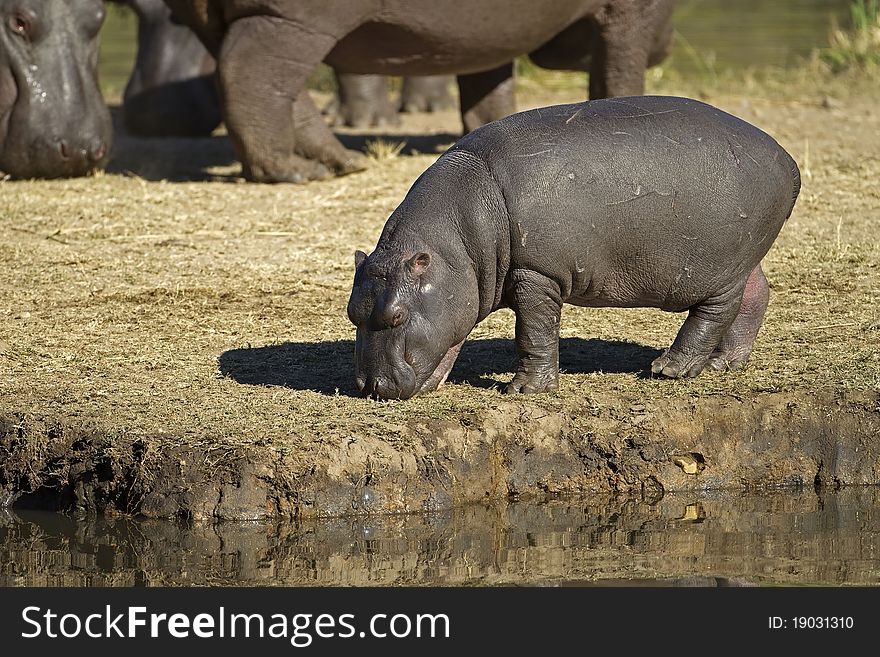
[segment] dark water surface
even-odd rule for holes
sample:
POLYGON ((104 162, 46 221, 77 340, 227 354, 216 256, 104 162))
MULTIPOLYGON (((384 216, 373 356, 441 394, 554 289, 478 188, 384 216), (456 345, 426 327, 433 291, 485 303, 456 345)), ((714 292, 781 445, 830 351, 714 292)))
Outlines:
MULTIPOLYGON (((843 26, 848 25, 850 0, 678 0, 675 16, 676 36, 672 55, 664 65, 684 74, 717 75, 729 69, 741 70, 756 66, 796 66, 809 56, 814 49, 825 46, 834 20, 843 26)), ((120 94, 134 62, 136 35, 136 20, 129 8, 109 5, 108 18, 102 32, 100 71, 103 89, 109 94, 120 94)))
POLYGON ((715 586, 736 585, 877 585, 880 581, 880 487, 853 487, 821 494, 811 491, 708 497, 668 495, 658 502, 615 500, 568 501, 488 507, 476 506, 434 516, 413 515, 290 523, 235 522, 200 524, 105 518, 77 520, 53 513, 0 511, 0 586, 103 586, 284 585, 298 586, 377 585, 639 585, 715 586))

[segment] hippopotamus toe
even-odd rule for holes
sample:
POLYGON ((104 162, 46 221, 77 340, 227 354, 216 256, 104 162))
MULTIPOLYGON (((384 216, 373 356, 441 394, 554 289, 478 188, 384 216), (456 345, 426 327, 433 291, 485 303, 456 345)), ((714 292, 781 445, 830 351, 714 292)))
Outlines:
POLYGON ((708 364, 709 360, 707 356, 698 355, 689 357, 676 353, 669 349, 652 362, 651 370, 653 374, 660 374, 668 378, 692 378, 698 376, 708 364))
POLYGON ((541 374, 531 374, 518 372, 511 381, 502 390, 503 394, 533 394, 545 392, 554 392, 558 390, 558 374, 554 376, 549 373, 541 374))

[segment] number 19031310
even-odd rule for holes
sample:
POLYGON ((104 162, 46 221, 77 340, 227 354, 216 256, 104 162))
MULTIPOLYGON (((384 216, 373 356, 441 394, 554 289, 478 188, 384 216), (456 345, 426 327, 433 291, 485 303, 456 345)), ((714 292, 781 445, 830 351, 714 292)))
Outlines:
POLYGON ((768 628, 774 629, 853 629, 855 624, 852 616, 793 616, 788 618, 784 618, 779 616, 770 616, 768 620, 768 628))

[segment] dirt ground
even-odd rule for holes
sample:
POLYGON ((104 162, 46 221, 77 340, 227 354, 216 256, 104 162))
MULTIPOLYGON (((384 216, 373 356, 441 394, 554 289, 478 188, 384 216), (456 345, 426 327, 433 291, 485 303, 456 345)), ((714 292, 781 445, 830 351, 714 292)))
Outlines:
MULTIPOLYGON (((599 490, 639 491, 646 496, 676 489, 827 483, 880 483, 880 458, 873 440, 880 429, 880 245, 877 223, 880 218, 880 83, 866 77, 831 78, 807 71, 783 76, 690 84, 652 74, 647 92, 697 96, 765 129, 794 156, 804 180, 797 206, 763 264, 771 286, 771 304, 747 369, 674 382, 648 376, 650 362, 673 338, 684 316, 647 310, 563 308, 560 392, 511 400, 497 390, 514 373, 513 316, 508 310, 495 313, 473 331, 446 386, 413 400, 381 403, 357 397, 352 368, 354 328, 345 317, 356 249, 371 251, 385 221, 416 178, 457 138, 461 124, 455 112, 403 117, 403 125, 389 130, 339 131, 345 141, 374 155, 367 172, 306 185, 244 183, 225 135, 199 140, 139 140, 118 134, 109 171, 89 178, 57 181, 3 181, 0 188, 0 426, 0 503, 141 513, 154 516, 257 517, 276 514, 330 515, 355 511, 410 511, 492 496, 599 490), (770 450, 755 436, 778 436, 770 450)), ((579 80, 561 73, 520 81, 519 108, 584 100, 579 80)))

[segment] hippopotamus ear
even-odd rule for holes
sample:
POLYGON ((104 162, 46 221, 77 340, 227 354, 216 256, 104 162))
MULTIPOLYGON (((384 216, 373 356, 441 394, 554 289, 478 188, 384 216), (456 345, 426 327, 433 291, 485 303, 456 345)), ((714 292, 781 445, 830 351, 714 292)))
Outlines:
POLYGON ((421 276, 428 267, 430 265, 431 257, 427 252, 419 252, 412 256, 405 264, 407 271, 414 276, 421 276))
POLYGON ((355 255, 355 269, 359 268, 360 266, 367 257, 366 253, 360 250, 356 250, 355 255))

